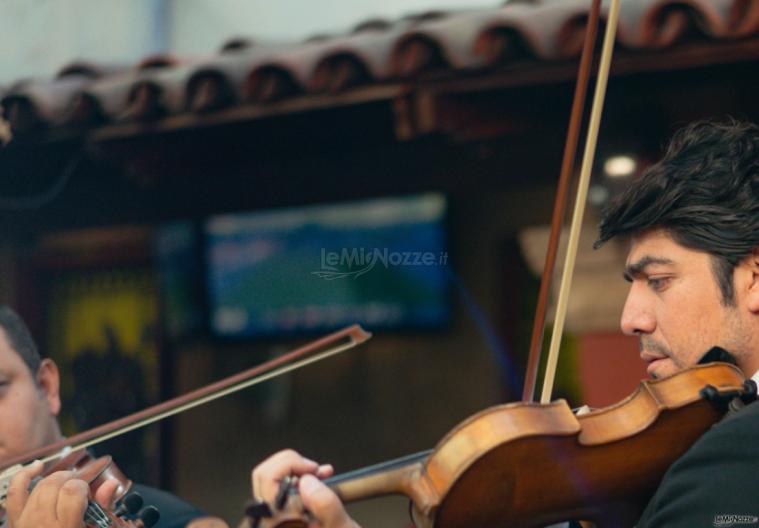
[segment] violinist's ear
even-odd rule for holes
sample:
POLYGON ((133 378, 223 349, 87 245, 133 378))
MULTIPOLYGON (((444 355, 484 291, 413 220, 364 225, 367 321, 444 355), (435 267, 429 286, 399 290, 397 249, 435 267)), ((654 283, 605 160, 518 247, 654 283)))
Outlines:
POLYGON ((42 360, 37 372, 36 378, 37 384, 47 404, 48 409, 53 416, 57 416, 61 408, 61 404, 59 392, 60 386, 60 377, 57 365, 51 360, 46 358, 42 360))
POLYGON ((754 314, 759 315, 759 247, 756 247, 748 257, 748 267, 751 274, 751 279, 748 290, 747 295, 748 308, 754 314))

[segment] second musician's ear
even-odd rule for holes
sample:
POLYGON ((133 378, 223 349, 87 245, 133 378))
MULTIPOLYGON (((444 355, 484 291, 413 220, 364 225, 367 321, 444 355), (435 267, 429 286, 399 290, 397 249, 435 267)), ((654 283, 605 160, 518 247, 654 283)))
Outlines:
POLYGON ((48 409, 53 416, 57 416, 60 411, 61 405, 59 392, 60 386, 60 378, 57 366, 52 360, 46 358, 42 360, 37 372, 37 383, 42 393, 42 395, 46 400, 48 409))
POLYGON ((751 280, 747 294, 747 306, 752 313, 759 315, 759 247, 756 247, 748 258, 749 259, 748 263, 751 274, 751 280))

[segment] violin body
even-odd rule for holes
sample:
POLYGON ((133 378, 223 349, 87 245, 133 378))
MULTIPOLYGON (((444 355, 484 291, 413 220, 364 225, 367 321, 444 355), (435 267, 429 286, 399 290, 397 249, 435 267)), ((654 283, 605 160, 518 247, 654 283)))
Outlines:
MULTIPOLYGON (((476 526, 519 528, 539 527, 568 520, 589 520, 602 527, 632 527, 670 465, 726 413, 726 406, 715 405, 701 397, 700 391, 709 384, 722 393, 741 393, 745 377, 735 366, 723 363, 712 363, 691 368, 664 379, 642 382, 634 393, 617 404, 576 417, 563 399, 548 404, 515 403, 496 406, 475 414, 450 431, 424 460, 416 460, 387 469, 345 479, 337 478, 330 486, 346 502, 390 494, 403 494, 411 499, 413 520, 418 528, 469 528, 476 526)), ((271 518, 255 519, 252 524, 261 528, 306 527, 307 522, 296 498, 274 513, 271 518)))

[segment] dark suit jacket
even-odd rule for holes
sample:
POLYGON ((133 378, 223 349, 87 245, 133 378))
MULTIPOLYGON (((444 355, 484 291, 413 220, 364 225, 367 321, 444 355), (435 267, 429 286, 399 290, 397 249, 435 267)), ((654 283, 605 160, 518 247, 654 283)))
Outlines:
POLYGON ((195 518, 207 515, 188 503, 169 493, 153 488, 139 484, 134 484, 130 491, 139 493, 143 498, 144 506, 152 505, 159 509, 160 515, 160 519, 152 528, 184 528, 188 522, 195 518))
POLYGON ((638 523, 638 528, 691 528, 721 526, 739 528, 759 528, 759 402, 755 402, 718 423, 698 440, 686 453, 671 466, 638 523))

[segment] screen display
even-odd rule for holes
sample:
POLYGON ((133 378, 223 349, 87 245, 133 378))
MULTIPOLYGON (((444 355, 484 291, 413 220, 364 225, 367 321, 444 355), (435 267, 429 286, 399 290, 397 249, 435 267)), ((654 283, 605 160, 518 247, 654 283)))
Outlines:
POLYGON ((331 330, 358 322, 368 328, 415 328, 441 326, 448 321, 450 312, 446 284, 447 254, 444 235, 445 197, 438 193, 412 196, 212 217, 206 224, 208 279, 212 329, 217 335, 235 337, 270 335, 287 335, 304 332, 331 330))

